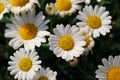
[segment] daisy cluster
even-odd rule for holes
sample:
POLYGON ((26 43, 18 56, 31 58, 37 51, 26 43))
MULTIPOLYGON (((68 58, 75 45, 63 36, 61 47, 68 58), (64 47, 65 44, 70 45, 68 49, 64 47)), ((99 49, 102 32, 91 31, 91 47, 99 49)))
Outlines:
MULTIPOLYGON (((22 80, 56 80, 57 72, 52 70, 48 67, 46 69, 41 66, 42 61, 40 60, 39 59, 39 54, 36 50, 36 47, 41 47, 43 43, 45 43, 49 45, 49 50, 53 51, 53 52, 56 56, 61 58, 65 60, 66 61, 76 60, 81 55, 86 55, 91 51, 95 44, 94 38, 98 38, 101 35, 105 36, 106 34, 110 32, 110 29, 112 29, 111 22, 111 17, 105 7, 97 5, 93 6, 90 4, 91 0, 57 0, 53 3, 47 3, 45 9, 46 13, 50 16, 61 16, 59 17, 64 18, 67 16, 72 16, 73 14, 78 12, 79 13, 75 16, 77 21, 74 25, 70 25, 68 22, 67 25, 63 24, 64 23, 54 25, 51 30, 52 32, 49 31, 49 25, 48 23, 52 21, 45 18, 44 12, 39 10, 37 13, 36 8, 37 5, 40 9, 42 7, 39 1, 37 0, 0 0, 0 21, 3 18, 5 13, 9 13, 14 15, 10 17, 11 23, 6 23, 5 37, 11 39, 9 43, 9 46, 13 47, 13 49, 17 51, 11 56, 10 55, 10 60, 8 63, 10 66, 7 68, 11 75, 13 75, 15 79, 22 80), (82 6, 81 3, 85 4, 85 6, 82 6)), ((113 58, 111 55, 108 62, 106 59, 103 59, 103 64, 104 62, 105 67, 102 66, 99 66, 100 69, 96 71, 96 77, 101 79, 98 80, 117 80, 119 79, 115 79, 110 75, 114 76, 115 74, 119 75, 119 73, 117 73, 119 69, 118 63, 115 63, 113 58), (105 72, 109 72, 107 76, 106 77, 105 72), (109 64, 109 67, 106 67, 106 64, 109 64), (116 69, 114 65, 114 64, 118 66, 116 69), (107 69, 112 69, 110 70, 107 69)), ((119 56, 118 55, 115 59, 115 60, 119 58, 119 56)), ((98 3, 102 0, 97 0, 98 3)))

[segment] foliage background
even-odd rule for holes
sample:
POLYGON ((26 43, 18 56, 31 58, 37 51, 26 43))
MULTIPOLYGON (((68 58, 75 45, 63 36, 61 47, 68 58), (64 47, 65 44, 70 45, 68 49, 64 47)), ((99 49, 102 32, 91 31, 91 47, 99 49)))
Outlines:
MULTIPOLYGON (((120 0, 102 0, 102 2, 101 3, 97 3, 96 0, 90 0, 93 2, 89 3, 94 6, 96 5, 105 6, 110 13, 110 14, 112 17, 112 24, 113 28, 110 33, 105 36, 101 36, 98 38, 94 39, 95 41, 95 45, 92 51, 86 56, 81 56, 78 58, 79 62, 78 63, 75 67, 71 67, 66 61, 60 58, 57 58, 53 53, 53 52, 48 49, 50 47, 46 44, 44 44, 39 48, 36 47, 36 49, 40 56, 40 60, 42 60, 42 64, 40 64, 44 67, 50 67, 52 70, 57 71, 58 75, 57 76, 57 80, 97 80, 95 77, 95 70, 96 70, 98 65, 101 64, 102 64, 101 59, 104 58, 108 58, 109 55, 111 55, 115 56, 120 54, 120 0)), ((5 14, 3 19, 0 22, 0 80, 14 80, 13 76, 11 76, 7 70, 9 58, 10 54, 11 55, 16 51, 8 45, 10 39, 4 37, 4 30, 6 29, 5 24, 9 22, 10 22, 10 16, 14 14, 8 13, 10 14, 5 14)), ((56 24, 60 24, 63 23, 64 25, 69 24, 74 25, 72 24, 76 24, 77 20, 76 18, 77 12, 71 16, 67 16, 64 18, 62 18, 58 16, 50 16, 46 14, 45 9, 46 4, 51 2, 55 2, 55 0, 39 0, 41 5, 41 8, 37 7, 36 8, 39 13, 39 11, 43 11, 43 12, 46 17, 46 19, 50 19, 51 20, 49 24, 48 24, 50 28, 49 29, 49 30, 52 34, 52 28, 54 28, 56 24)), ((84 4, 79 4, 82 5, 84 8, 85 4, 84 4)))

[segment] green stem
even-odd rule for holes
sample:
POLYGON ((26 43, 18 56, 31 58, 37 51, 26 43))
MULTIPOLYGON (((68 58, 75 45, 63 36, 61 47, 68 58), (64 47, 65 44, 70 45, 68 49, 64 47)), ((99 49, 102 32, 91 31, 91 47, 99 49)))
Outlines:
POLYGON ((78 70, 88 77, 89 77, 90 80, 97 80, 95 78, 91 76, 85 71, 79 67, 77 67, 78 70))
POLYGON ((102 0, 100 4, 100 6, 102 6, 106 4, 110 4, 111 2, 110 1, 102 0))
POLYGON ((50 19, 50 33, 52 33, 53 29, 53 16, 51 16, 50 19))
POLYGON ((45 43, 46 44, 42 44, 42 47, 49 47, 49 44, 45 43))

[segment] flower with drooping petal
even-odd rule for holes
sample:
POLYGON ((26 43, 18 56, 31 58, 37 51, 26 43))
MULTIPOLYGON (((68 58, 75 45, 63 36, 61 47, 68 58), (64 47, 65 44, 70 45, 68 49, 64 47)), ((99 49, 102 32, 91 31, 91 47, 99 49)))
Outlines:
POLYGON ((88 51, 92 51, 92 49, 94 46, 95 42, 92 37, 88 34, 90 32, 85 28, 87 27, 80 27, 80 31, 84 32, 83 33, 83 35, 85 38, 86 45, 84 46, 85 50, 84 51, 84 55, 86 55, 90 52, 88 51))

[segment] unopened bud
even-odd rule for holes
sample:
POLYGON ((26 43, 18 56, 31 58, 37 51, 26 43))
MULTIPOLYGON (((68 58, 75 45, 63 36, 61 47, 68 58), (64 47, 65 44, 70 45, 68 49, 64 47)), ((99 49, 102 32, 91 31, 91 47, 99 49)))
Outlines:
POLYGON ((45 9, 47 14, 50 15, 55 15, 57 10, 54 3, 50 3, 46 5, 46 9, 45 9))

